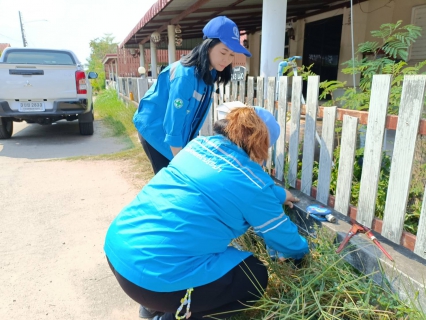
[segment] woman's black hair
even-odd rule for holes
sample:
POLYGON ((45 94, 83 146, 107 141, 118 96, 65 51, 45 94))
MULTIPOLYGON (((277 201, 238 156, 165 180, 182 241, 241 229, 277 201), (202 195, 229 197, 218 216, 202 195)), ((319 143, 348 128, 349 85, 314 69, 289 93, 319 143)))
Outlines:
POLYGON ((225 131, 225 129, 228 123, 228 120, 226 119, 221 119, 216 121, 213 126, 213 130, 215 134, 219 134, 224 136, 227 137, 227 135, 225 131))
POLYGON ((215 80, 211 75, 210 68, 209 50, 221 42, 216 38, 212 39, 205 39, 201 44, 197 46, 188 54, 182 57, 180 61, 183 66, 195 66, 196 77, 202 78, 207 85, 213 85, 216 80, 218 84, 222 83, 225 85, 231 80, 232 66, 231 64, 226 67, 223 71, 217 71, 217 75, 215 80))

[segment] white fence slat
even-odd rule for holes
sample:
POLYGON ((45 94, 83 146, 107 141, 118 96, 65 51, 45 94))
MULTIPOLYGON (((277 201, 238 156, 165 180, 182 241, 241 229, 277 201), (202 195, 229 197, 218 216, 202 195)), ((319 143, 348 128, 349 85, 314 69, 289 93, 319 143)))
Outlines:
POLYGON ((225 102, 230 102, 231 100, 231 82, 228 82, 226 86, 225 87, 225 102))
POLYGON ((237 101, 238 89, 238 82, 236 81, 231 81, 231 101, 237 101))
POLYGON ((301 98, 302 90, 302 76, 294 76, 292 83, 292 98, 291 111, 290 126, 289 149, 289 164, 288 179, 289 185, 294 188, 296 187, 298 156, 299 143, 300 121, 301 98))
POLYGON ((396 133, 387 193, 383 223, 382 235, 399 245, 402 234, 410 185, 414 155, 416 140, 420 118, 423 108, 426 80, 426 75, 410 75, 404 77, 400 107, 399 108, 398 123, 396 133))
POLYGON ((319 76, 309 76, 308 81, 305 122, 302 166, 301 189, 302 192, 308 195, 311 193, 314 158, 315 146, 316 140, 315 136, 316 130, 316 121, 318 105, 319 85, 319 76))
POLYGON ((262 77, 257 77, 257 96, 256 94, 257 100, 257 106, 264 107, 264 78, 262 77))
MULTIPOLYGON (((267 110, 273 114, 275 114, 275 104, 274 106, 275 100, 274 102, 275 94, 275 84, 276 78, 274 77, 268 77, 267 96, 267 102, 265 107, 266 109, 267 110)), ((268 159, 266 163, 266 167, 267 169, 269 174, 271 174, 272 156, 272 148, 271 146, 268 150, 268 159)))
POLYGON ((347 215, 349 207, 350 201, 352 183, 354 160, 356 145, 358 118, 345 115, 343 119, 342 134, 339 162, 338 174, 334 209, 342 214, 347 215))
POLYGON ((375 214, 375 207, 382 160, 382 149, 385 127, 392 75, 374 75, 373 78, 367 127, 365 148, 360 186, 360 190, 356 220, 367 227, 371 227, 375 214))
POLYGON ((239 99, 240 102, 245 103, 245 79, 244 79, 240 81, 239 82, 239 87, 238 91, 239 99))
POLYGON ((253 76, 249 76, 248 78, 247 85, 247 102, 246 100, 247 105, 252 106, 253 106, 254 92, 254 78, 253 76))
POLYGON ((285 76, 281 76, 279 79, 279 89, 278 101, 277 120, 280 126, 280 135, 276 143, 275 156, 275 178, 283 182, 284 177, 285 155, 286 128, 287 112, 287 88, 288 78, 285 76))
POLYGON ((320 152, 318 182, 316 199, 323 204, 328 205, 328 200, 330 192, 331 171, 332 169, 333 160, 334 140, 335 124, 337 112, 337 106, 330 107, 324 108, 320 150, 320 152))
POLYGON ((418 229, 416 237, 416 241, 415 245, 414 252, 420 256, 426 259, 426 188, 425 188, 420 216, 419 224, 418 225, 418 229))
POLYGON ((224 95, 225 93, 224 88, 224 84, 222 83, 220 83, 219 88, 219 105, 222 104, 223 104, 224 100, 224 95))

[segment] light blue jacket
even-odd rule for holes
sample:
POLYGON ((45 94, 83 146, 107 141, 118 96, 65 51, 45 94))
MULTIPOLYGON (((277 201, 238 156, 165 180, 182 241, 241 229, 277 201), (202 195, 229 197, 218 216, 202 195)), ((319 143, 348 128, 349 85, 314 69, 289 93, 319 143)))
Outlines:
POLYGON ((129 205, 125 207, 112 223, 107 233, 104 249, 108 258, 116 270, 128 280, 145 289, 160 292, 170 292, 199 286, 218 280, 252 253, 238 250, 230 245, 231 241, 244 233, 252 226, 255 232, 263 238, 268 246, 282 253, 284 257, 302 258, 308 251, 306 239, 299 235, 296 225, 292 223, 283 210, 285 195, 284 189, 275 185, 271 178, 263 171, 260 165, 252 161, 244 151, 221 135, 209 137, 199 137, 193 140, 173 159, 168 167, 163 169, 149 182, 129 205))
MULTIPOLYGON (((156 83, 149 89, 141 100, 133 119, 136 128, 146 141, 169 160, 173 158, 170 147, 183 147, 191 140, 193 133, 199 131, 204 121, 212 102, 213 86, 207 84, 201 79, 195 77, 195 67, 184 67, 179 60, 164 69, 160 74, 156 83), (205 112, 199 112, 201 107, 205 112)), ((211 71, 214 80, 216 76, 216 69, 211 71)))

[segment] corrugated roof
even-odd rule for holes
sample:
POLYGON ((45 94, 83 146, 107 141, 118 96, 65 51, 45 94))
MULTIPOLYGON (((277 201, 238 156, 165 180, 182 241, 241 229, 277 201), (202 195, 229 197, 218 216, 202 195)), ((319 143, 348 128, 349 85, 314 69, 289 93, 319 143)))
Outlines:
MULTIPOLYGON (((155 30, 166 37, 167 31, 167 26, 179 24, 182 31, 182 37, 186 39, 202 38, 202 27, 211 19, 220 15, 225 15, 234 21, 238 26, 240 30, 248 33, 252 33, 261 30, 262 22, 262 16, 263 0, 158 0, 147 12, 120 45, 120 47, 135 47, 149 41, 151 35, 155 30)), ((340 1, 332 0, 287 0, 287 21, 303 18, 350 5, 350 0, 344 0, 340 1)), ((358 0, 358 2, 364 2, 369 0, 358 0)))

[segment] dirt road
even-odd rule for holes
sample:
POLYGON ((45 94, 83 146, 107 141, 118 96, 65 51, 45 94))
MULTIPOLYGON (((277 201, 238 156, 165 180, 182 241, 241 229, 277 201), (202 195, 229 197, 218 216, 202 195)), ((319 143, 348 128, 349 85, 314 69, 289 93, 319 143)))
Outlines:
POLYGON ((95 135, 89 137, 79 136, 76 123, 61 123, 47 127, 37 125, 15 124, 15 133, 11 140, 0 140, 0 319, 22 320, 51 319, 77 320, 110 319, 138 319, 138 306, 121 291, 106 262, 103 250, 104 237, 109 224, 122 207, 131 201, 138 191, 126 176, 127 164, 123 162, 99 161, 64 161, 47 159, 117 152, 126 147, 124 142, 108 136, 108 131, 100 122, 95 121, 95 135))

